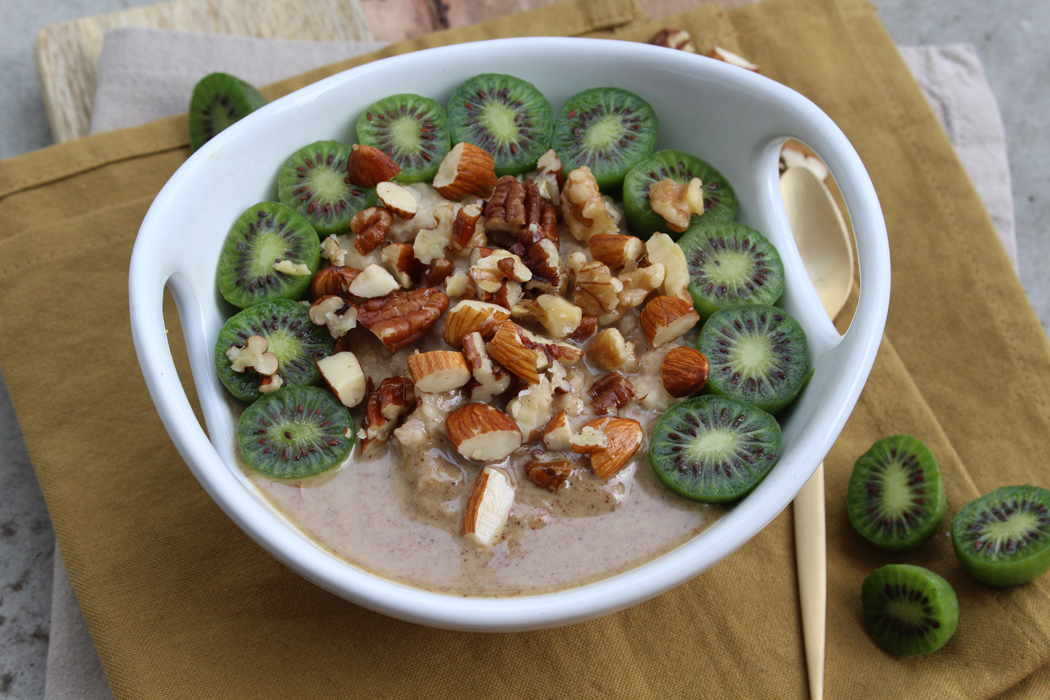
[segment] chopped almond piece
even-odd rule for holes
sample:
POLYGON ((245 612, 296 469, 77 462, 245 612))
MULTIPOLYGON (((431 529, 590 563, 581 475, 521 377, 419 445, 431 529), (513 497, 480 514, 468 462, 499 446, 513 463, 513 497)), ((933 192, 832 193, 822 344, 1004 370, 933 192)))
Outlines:
POLYGON ((598 419, 585 424, 584 431, 591 428, 602 433, 607 439, 607 445, 603 448, 589 453, 593 472, 602 479, 608 479, 617 473, 638 450, 643 440, 643 430, 640 423, 632 419, 618 418, 598 419))
POLYGON ((443 331, 443 339, 452 347, 461 348, 464 339, 467 335, 476 331, 480 332, 485 341, 492 338, 501 324, 510 318, 510 313, 502 307, 494 304, 471 300, 464 300, 459 302, 448 313, 445 319, 443 331))
POLYGON ((354 144, 351 148, 351 152, 348 162, 348 177, 353 184, 366 188, 376 187, 380 183, 390 180, 398 174, 401 169, 387 154, 373 146, 354 144))
POLYGON ((418 204, 412 192, 403 186, 390 182, 381 182, 376 187, 376 192, 381 202, 395 214, 403 220, 411 220, 418 211, 418 204))
POLYGON ((462 353, 453 351, 432 351, 411 355, 407 359, 407 365, 416 388, 426 393, 442 393, 465 385, 471 378, 470 369, 462 353))
POLYGON ((515 490, 509 477, 502 469, 487 467, 481 470, 473 487, 464 512, 463 533, 466 537, 485 547, 491 547, 497 540, 507 520, 514 501, 515 490))
POLYGON ((360 363, 353 352, 340 352, 317 360, 317 366, 326 383, 343 405, 353 408, 360 404, 365 398, 367 387, 367 381, 360 363))
POLYGON ((458 200, 469 193, 486 200, 491 197, 497 181, 494 166, 494 159, 491 154, 475 145, 461 141, 451 149, 442 161, 438 171, 433 180, 433 185, 442 196, 450 200, 458 200))
POLYGON ((690 330, 699 322, 700 318, 691 303, 677 297, 665 296, 658 296, 651 300, 644 308, 640 319, 643 331, 651 344, 655 347, 660 347, 679 338, 690 330))
POLYGON ((349 287, 350 294, 364 298, 372 298, 383 297, 400 288, 398 281, 385 269, 381 266, 373 263, 368 265, 354 280, 349 287))
POLYGON ((760 72, 759 66, 749 61, 743 57, 716 45, 708 55, 708 56, 754 72, 760 72))
POLYGON ((523 379, 531 384, 539 383, 538 366, 540 362, 540 358, 537 352, 525 346, 518 332, 517 326, 511 321, 507 320, 500 325, 487 347, 489 354, 509 372, 523 379))
POLYGON ((620 269, 630 262, 638 260, 644 252, 644 244, 642 240, 634 236, 602 233, 591 236, 587 243, 591 254, 594 259, 605 264, 611 269, 620 269))
POLYGON ((446 434, 457 451, 466 458, 478 461, 498 461, 504 459, 521 446, 522 438, 520 430, 514 420, 500 410, 483 403, 471 403, 452 412, 446 420, 446 434))
POLYGON ((550 450, 555 451, 568 451, 572 449, 571 440, 573 436, 570 424, 568 422, 565 411, 563 410, 553 417, 548 423, 544 431, 543 438, 544 445, 550 450))
POLYGON ((579 454, 592 454, 601 450, 607 447, 609 443, 608 436, 591 423, 587 423, 580 432, 570 438, 572 452, 579 454))

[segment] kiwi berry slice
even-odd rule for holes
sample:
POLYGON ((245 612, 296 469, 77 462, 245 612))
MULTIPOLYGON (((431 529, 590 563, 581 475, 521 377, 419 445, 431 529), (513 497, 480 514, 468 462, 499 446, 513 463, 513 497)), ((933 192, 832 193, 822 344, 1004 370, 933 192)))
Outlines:
POLYGON ((620 188, 628 171, 635 165, 651 155, 658 133, 658 117, 650 104, 636 94, 619 88, 606 87, 586 90, 570 98, 561 108, 554 128, 553 147, 562 162, 565 175, 581 166, 588 166, 602 190, 616 190, 620 188))
POLYGON ((246 210, 236 221, 227 236, 219 256, 217 275, 220 291, 225 299, 241 309, 278 298, 299 299, 306 295, 313 275, 317 272, 320 260, 320 244, 318 236, 310 224, 285 205, 272 202, 262 202, 246 210), (281 271, 273 267, 281 261, 288 261, 292 266, 305 265, 309 270, 309 274, 294 274, 290 271, 281 271))
POLYGON ((695 177, 701 179, 705 210, 703 215, 693 215, 690 221, 691 226, 734 220, 739 208, 738 199, 726 178, 710 164, 690 154, 676 150, 664 150, 656 152, 630 169, 623 182, 623 206, 632 234, 647 240, 654 232, 664 232, 677 239, 681 234, 670 230, 665 219, 652 210, 649 200, 650 186, 667 178, 685 185, 695 177))
POLYGON ((652 436, 649 453, 650 464, 662 482, 671 490, 692 500, 714 503, 734 501, 749 493, 768 474, 779 458, 781 447, 781 430, 774 417, 759 409, 724 397, 702 396, 675 405, 663 414, 652 436))
POLYGON ((707 321, 699 334, 698 349, 709 359, 708 389, 713 393, 726 396, 757 407, 769 413, 776 413, 792 402, 809 378, 809 356, 807 338, 801 326, 790 314, 775 306, 758 305, 733 307, 716 312, 707 321))
POLYGON ((965 505, 955 516, 952 526, 952 539, 957 558, 964 569, 977 580, 988 585, 999 586, 1019 585, 1032 581, 1050 569, 1050 491, 1036 486, 1023 485, 1000 488, 965 505))
POLYGON ((892 551, 909 551, 921 545, 937 531, 943 521, 947 507, 945 488, 935 457, 922 441, 908 435, 895 435, 878 440, 855 463, 847 491, 847 510, 851 523, 863 537, 880 548, 892 551))
POLYGON ((468 142, 493 154, 496 175, 517 174, 534 169, 540 156, 551 148, 554 119, 553 110, 547 98, 531 83, 510 75, 490 73, 473 76, 455 90, 448 103, 448 115, 452 143, 468 142))
POLYGON ((279 389, 248 407, 242 414, 238 422, 237 437, 241 455, 250 467, 268 476, 278 478, 301 478, 311 476, 335 467, 345 460, 352 450, 356 435, 355 425, 348 409, 326 390, 310 386, 293 386, 279 389))
POLYGON ((267 101, 255 87, 236 77, 225 73, 217 72, 206 76, 197 83, 193 91, 188 112, 190 145, 192 153, 213 137, 226 128, 267 103, 267 101))
POLYGON ((785 284, 783 263, 776 249, 760 232, 735 222, 725 222, 719 225, 694 226, 687 230, 678 243, 686 257, 690 279, 689 290, 694 302, 694 306, 702 319, 723 308, 748 304, 772 305, 783 295, 785 284))
POLYGON ((959 606, 955 591, 944 578, 925 568, 911 565, 891 564, 878 569, 866 578, 862 586, 861 596, 864 625, 875 641, 886 650, 905 656, 917 656, 935 651, 943 646, 955 633, 959 618, 959 606))
POLYGON ((278 174, 278 193, 280 201, 308 221, 321 236, 350 230, 350 220, 357 212, 374 205, 378 199, 374 188, 362 188, 352 184, 348 174, 348 161, 351 150, 349 146, 337 141, 317 141, 295 152, 286 160, 278 174))
POLYGON ((357 122, 356 130, 359 142, 363 145, 370 145, 384 151, 402 170, 394 177, 395 181, 407 183, 432 180, 436 174, 442 161, 451 148, 449 126, 445 110, 433 99, 406 93, 387 97, 369 106, 357 122))
POLYGON ((215 360, 220 380, 233 396, 242 401, 253 402, 262 396, 258 389, 260 375, 249 368, 240 374, 233 370, 227 352, 234 344, 241 348, 250 336, 260 336, 268 341, 268 350, 277 356, 280 376, 284 386, 308 385, 316 383, 321 377, 315 361, 330 354, 335 342, 325 327, 314 325, 309 319, 307 307, 295 301, 279 299, 250 307, 231 317, 220 330, 215 348, 215 360))

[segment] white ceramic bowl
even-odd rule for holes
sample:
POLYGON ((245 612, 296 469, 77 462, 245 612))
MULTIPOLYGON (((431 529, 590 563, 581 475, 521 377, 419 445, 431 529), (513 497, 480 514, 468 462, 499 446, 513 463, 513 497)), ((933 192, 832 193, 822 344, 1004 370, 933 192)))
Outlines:
POLYGON ((279 560, 323 588, 363 606, 405 620, 445 628, 480 631, 506 631, 547 628, 590 619, 637 604, 685 582, 735 551, 786 507, 822 461, 850 415, 875 358, 887 314, 890 285, 890 261, 884 222, 874 188, 855 150, 827 115, 801 95, 767 78, 715 60, 653 46, 615 41, 549 38, 488 41, 423 51, 367 64, 313 84, 260 109, 207 143, 176 172, 154 201, 139 231, 130 268, 130 311, 135 346, 149 390, 173 442, 204 488, 239 526, 279 560), (783 422, 783 457, 763 482, 711 528, 669 553, 626 573, 592 584, 550 594, 500 599, 465 598, 427 592, 381 579, 335 558, 311 542, 267 503, 235 466, 232 403, 218 381, 212 348, 228 311, 216 288, 216 260, 229 226, 245 208, 276 196, 276 173, 290 152, 321 138, 354 142, 354 125, 364 107, 387 95, 406 92, 426 95, 444 103, 457 85, 479 72, 509 73, 533 82, 558 109, 570 95, 595 86, 618 86, 637 92, 654 106, 660 118, 659 148, 677 148, 707 159, 731 181, 741 202, 740 220, 766 234, 781 252, 787 275, 787 291, 780 304, 799 320, 808 334, 816 375, 783 422), (778 186, 778 151, 786 138, 802 140, 819 153, 837 178, 856 232, 863 283, 858 310, 847 334, 840 337, 827 317, 803 267, 786 220, 778 186), (211 440, 198 423, 176 375, 164 328, 161 297, 167 284, 179 309, 195 383, 211 440))

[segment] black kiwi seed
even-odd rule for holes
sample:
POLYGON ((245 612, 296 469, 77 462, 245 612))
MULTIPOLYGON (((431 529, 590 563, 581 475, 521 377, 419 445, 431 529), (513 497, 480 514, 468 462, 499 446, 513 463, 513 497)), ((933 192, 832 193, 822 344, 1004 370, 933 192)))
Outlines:
POLYGON ((761 410, 724 397, 702 396, 675 405, 665 412, 652 435, 649 453, 650 463, 660 480, 671 490, 689 499, 711 503, 735 501, 750 492, 769 472, 779 459, 781 447, 781 429, 773 417, 761 410))
POLYGON ((952 523, 952 539, 957 558, 964 569, 977 580, 989 585, 1000 586, 1020 585, 1032 581, 1050 569, 1050 490, 1028 485, 1003 487, 970 502, 957 513, 952 523))
POLYGON ((959 619, 959 606, 955 591, 944 578, 925 568, 911 565, 893 564, 879 568, 864 580, 861 597, 864 625, 876 642, 889 651, 906 656, 915 656, 930 653, 942 647, 955 634, 959 619))
POLYGON ((732 187, 726 178, 710 164, 685 152, 674 150, 663 150, 656 152, 630 169, 624 180, 623 191, 624 211, 634 235, 647 240, 654 232, 664 232, 677 239, 681 234, 670 230, 664 218, 652 210, 649 199, 650 186, 662 180, 669 179, 682 184, 687 184, 694 178, 701 179, 705 212, 701 215, 692 215, 689 227, 732 221, 736 217, 739 207, 738 200, 732 187))
POLYGON ((723 308, 742 305, 772 305, 782 296, 785 285, 785 273, 778 251, 760 232, 735 222, 725 222, 717 225, 695 226, 686 231, 678 242, 686 258, 690 279, 689 290, 694 302, 694 306, 702 319, 723 308))
POLYGON ((320 245, 317 233, 305 220, 283 204, 272 202, 263 202, 247 209, 233 225, 220 252, 217 275, 220 291, 226 300, 237 307, 244 308, 266 301, 280 298, 299 299, 305 296, 320 261, 320 245), (274 267, 284 260, 291 266, 283 272, 274 267), (305 265, 308 271, 301 275, 302 269, 297 265, 305 265))
POLYGON ((587 90, 572 97, 562 105, 555 127, 553 147, 562 162, 565 175, 582 166, 589 167, 602 191, 620 189, 628 170, 651 154, 658 135, 658 117, 650 104, 634 93, 618 88, 606 87, 587 90))
POLYGON ((357 122, 356 130, 359 142, 363 145, 370 145, 386 153, 402 170, 394 177, 395 181, 407 183, 432 180, 451 147, 449 126, 445 110, 434 100, 414 94, 398 94, 383 99, 367 107, 357 122))
POLYGON ((351 150, 349 146, 336 141, 317 141, 295 152, 286 160, 278 174, 278 194, 281 202, 292 209, 312 225, 319 235, 342 233, 350 230, 350 221, 356 213, 376 203, 377 197, 375 188, 361 188, 351 183, 348 173, 348 161, 351 150))
POLYGON ((258 401, 244 411, 239 419, 237 433, 241 457, 254 469, 273 478, 302 478, 314 475, 337 466, 349 456, 356 438, 355 426, 349 410, 324 389, 308 386, 293 386, 280 389, 258 401))
POLYGON ((469 142, 494 155, 496 175, 519 174, 535 168, 539 157, 551 148, 554 123, 553 109, 545 96, 531 83, 509 75, 489 73, 473 76, 455 90, 448 103, 448 115, 452 143, 469 142))
POLYGON ((809 356, 807 338, 799 323, 788 313, 776 306, 733 306, 717 312, 710 317, 702 328, 697 347, 708 358, 709 370, 707 388, 711 391, 757 407, 769 413, 776 413, 791 403, 809 378, 809 356))
POLYGON ((214 355, 219 379, 235 398, 245 402, 255 401, 263 395, 258 388, 261 376, 251 368, 239 373, 233 370, 227 353, 232 346, 242 347, 250 336, 260 336, 268 342, 268 351, 276 355, 278 360, 278 373, 285 386, 316 384, 321 379, 316 361, 330 354, 335 342, 325 327, 314 325, 309 319, 307 307, 295 301, 280 299, 249 307, 229 319, 219 332, 214 355))
POLYGON ((862 536, 877 546, 892 551, 906 551, 918 547, 938 530, 946 513, 947 503, 944 485, 935 456, 920 440, 908 435, 896 435, 880 439, 856 461, 849 483, 847 494, 847 511, 851 522, 862 536))
POLYGON ((225 73, 217 72, 206 76, 197 83, 193 91, 188 112, 190 144, 191 151, 195 151, 213 137, 226 128, 267 103, 267 101, 255 87, 236 77, 225 73))

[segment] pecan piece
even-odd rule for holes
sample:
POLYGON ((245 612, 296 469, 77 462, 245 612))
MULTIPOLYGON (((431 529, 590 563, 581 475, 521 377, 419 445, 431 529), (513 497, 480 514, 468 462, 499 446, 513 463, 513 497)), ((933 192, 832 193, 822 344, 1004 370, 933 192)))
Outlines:
POLYGON ((416 403, 412 380, 407 377, 399 376, 383 379, 378 388, 370 393, 367 403, 364 424, 365 436, 361 443, 361 456, 367 459, 377 455, 381 446, 387 443, 390 435, 397 425, 398 421, 409 413, 416 403))
POLYGON ((471 242, 475 240, 477 222, 481 215, 481 209, 476 205, 471 204, 460 208, 453 223, 452 234, 449 247, 452 252, 458 253, 471 248, 471 242))
POLYGON ((591 337, 597 331, 597 317, 593 315, 584 315, 580 324, 574 332, 567 337, 571 340, 581 342, 591 337))
POLYGON ((381 207, 370 207, 355 214, 350 221, 351 230, 355 234, 354 245, 359 253, 366 255, 374 250, 385 238, 393 223, 393 216, 389 209, 381 207))
POLYGON ((558 460, 549 462, 532 461, 525 465, 526 476, 534 484, 551 492, 555 492, 563 486, 571 475, 574 464, 568 460, 558 460))
POLYGON ((573 303, 580 308, 584 315, 601 316, 613 312, 619 304, 619 294, 623 289, 623 283, 612 275, 608 267, 603 263, 595 261, 586 263, 579 268, 576 274, 576 283, 573 295, 573 303))
POLYGON ((343 294, 347 293, 350 285, 362 271, 356 268, 341 266, 331 266, 322 269, 315 275, 311 282, 310 289, 311 299, 316 300, 323 296, 343 294))
POLYGON ((427 287, 436 287, 443 283, 454 271, 454 267, 452 262, 445 258, 441 258, 432 261, 428 267, 424 279, 424 285, 427 287))
POLYGON ((419 279, 426 272, 426 266, 415 257, 413 245, 406 243, 392 243, 382 248, 381 259, 393 272, 395 278, 402 287, 410 288, 415 280, 419 279))
POLYGON ((422 338, 448 308, 449 298, 437 289, 428 287, 415 290, 394 292, 384 297, 367 300, 359 305, 358 322, 377 336, 392 353, 422 338))
POLYGON ((526 190, 524 185, 511 175, 507 175, 500 178, 497 182, 491 197, 486 205, 484 212, 486 218, 485 231, 503 231, 517 235, 526 222, 526 215, 525 204, 526 190))
POLYGON ((634 388, 630 381, 618 372, 612 372, 594 383, 588 392, 592 400, 591 405, 597 415, 611 415, 627 405, 634 395, 634 388))

